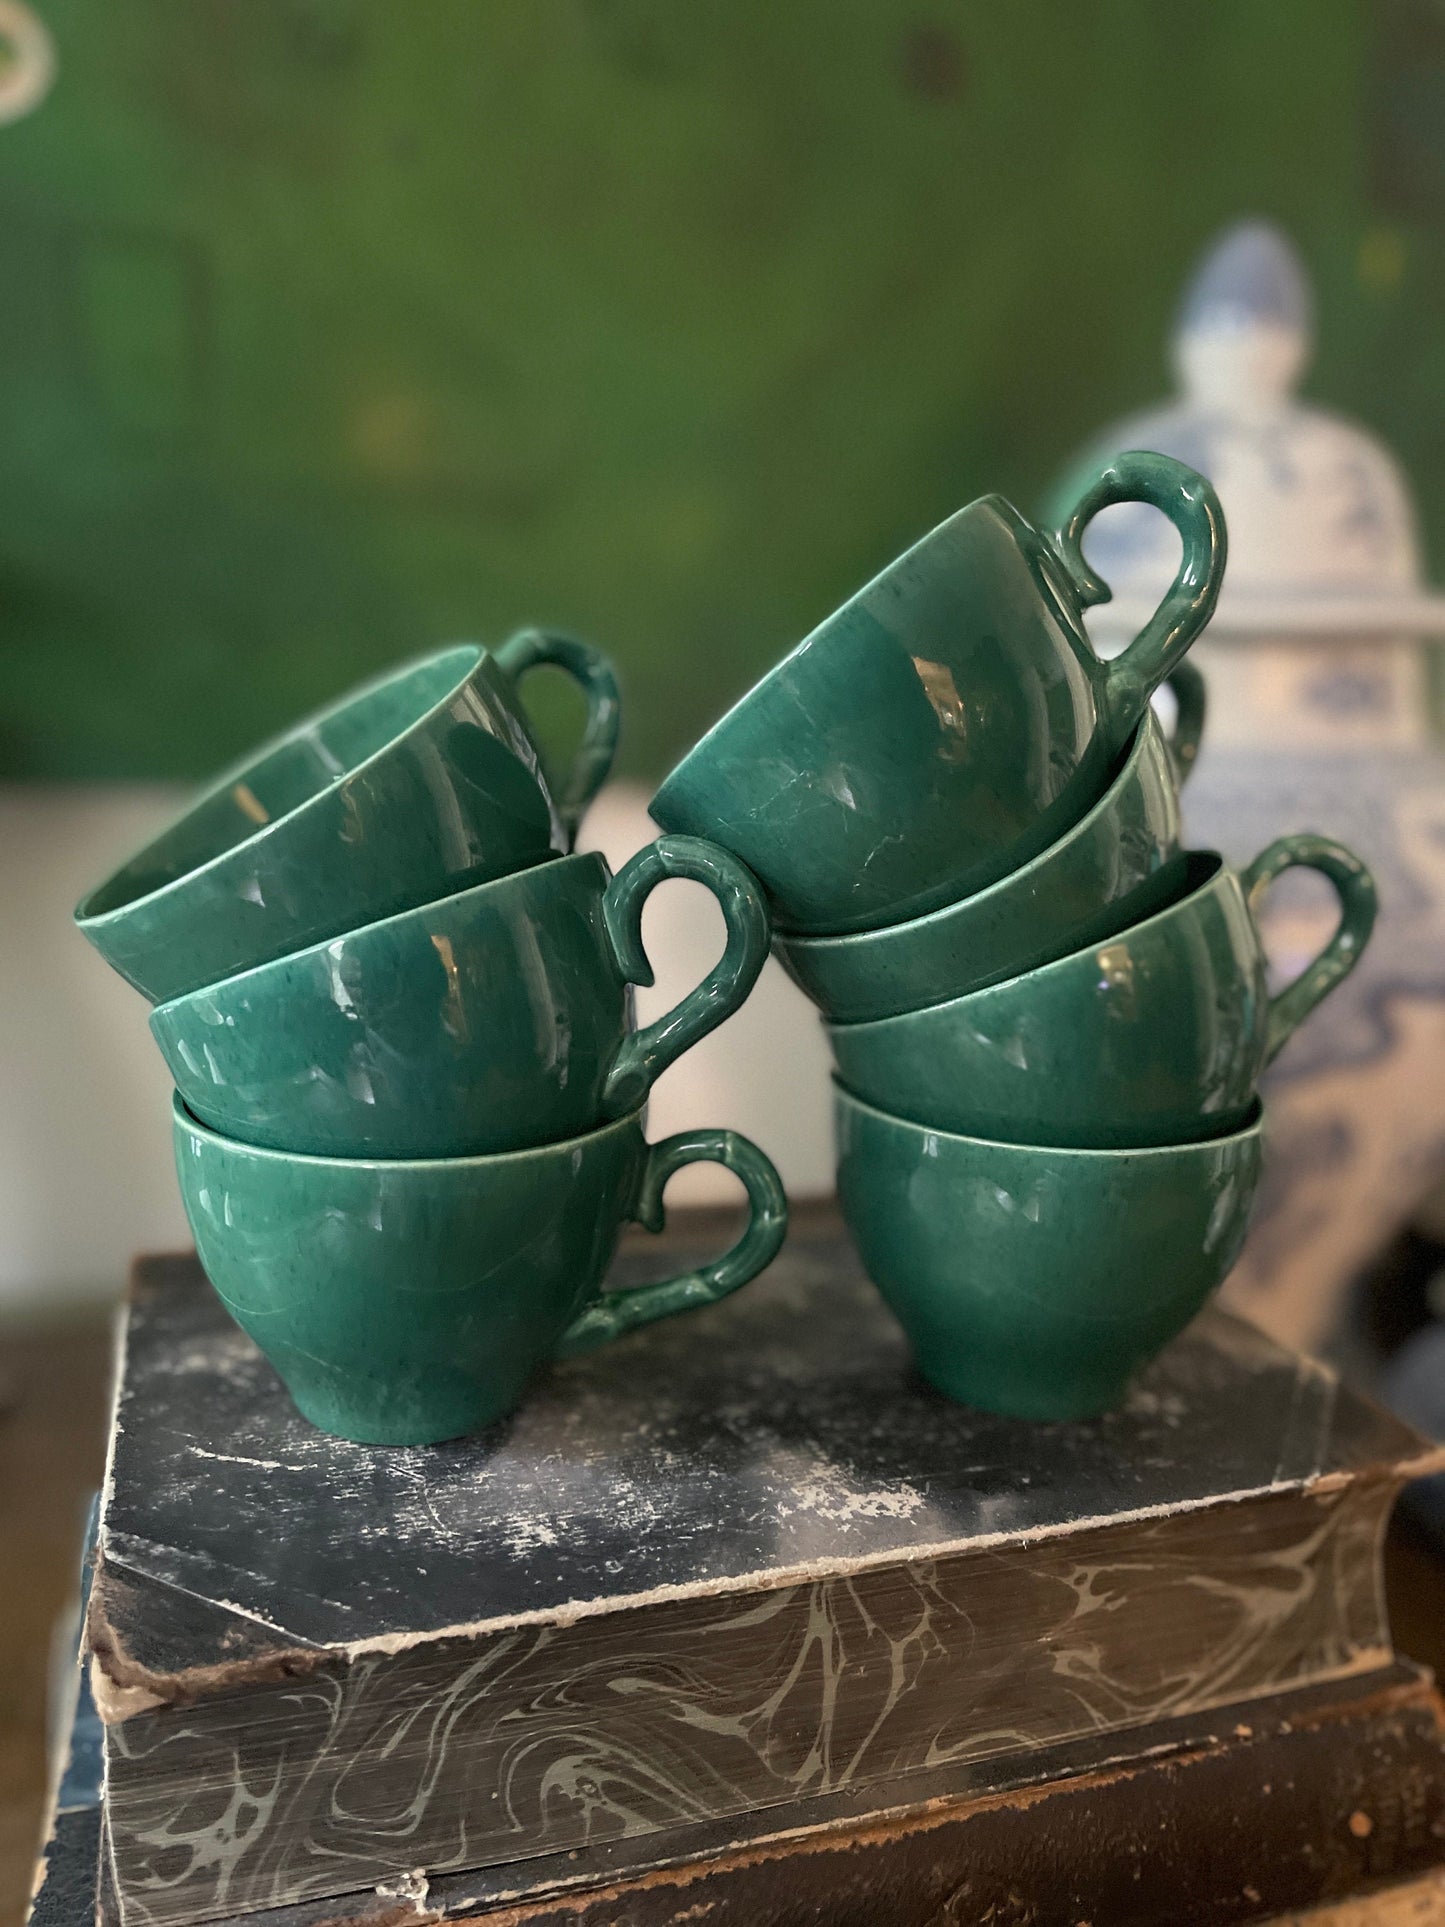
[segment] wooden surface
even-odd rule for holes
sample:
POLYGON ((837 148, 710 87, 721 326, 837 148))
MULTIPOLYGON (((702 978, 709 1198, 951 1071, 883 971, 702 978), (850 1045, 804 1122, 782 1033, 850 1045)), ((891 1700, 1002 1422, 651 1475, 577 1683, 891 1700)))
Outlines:
POLYGON ((17 1927, 29 1896, 45 1802, 47 1709, 55 1628, 73 1600, 86 1513, 102 1474, 111 1345, 107 1317, 102 1311, 83 1319, 22 1331, 0 1329, 0 1630, 5 1659, 0 1668, 0 1927, 17 1927))
POLYGON ((1306 1911, 1277 1916, 1260 1927, 1445 1927, 1445 1870, 1437 1870, 1421 1877, 1306 1911))

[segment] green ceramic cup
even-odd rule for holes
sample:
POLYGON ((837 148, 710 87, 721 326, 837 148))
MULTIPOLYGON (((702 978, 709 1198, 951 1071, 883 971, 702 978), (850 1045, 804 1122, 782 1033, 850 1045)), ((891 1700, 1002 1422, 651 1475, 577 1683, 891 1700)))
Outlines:
POLYGON ((1368 940, 1376 914, 1375 884, 1358 857, 1331 840, 1303 834, 1277 839, 1240 877, 1214 852, 1189 853, 1183 891, 1169 906, 1095 945, 1002 983, 938 1005, 871 1022, 828 1027, 839 1075, 851 1093, 909 1119, 972 1136, 1085 1148, 1167 1144, 1230 1132, 1244 1122, 1259 1075, 1306 1015, 1353 970, 1368 940), (1251 909, 1276 875, 1296 865, 1322 871, 1340 896, 1340 924, 1318 957, 1274 999, 1268 997, 1264 948, 1251 909))
POLYGON ((1261 1117, 1257 1104, 1238 1132, 1198 1142, 1131 1150, 1088 1150, 1011 1144, 928 1129, 868 1105, 840 1089, 835 1093, 839 1196, 864 1264, 911 1340, 920 1370, 946 1396, 983 1409, 1039 1420, 1081 1419, 1119 1405, 1134 1374, 1191 1320, 1232 1267, 1243 1244, 1261 1165, 1261 1117))
POLYGON ((662 1070, 742 1005, 768 954, 768 920, 760 889, 738 860, 695 838, 662 838, 633 858, 614 880, 598 854, 563 857, 383 919, 190 994, 152 1010, 150 1024, 186 1105, 204 1124, 246 1142, 319 1155, 424 1158, 492 1153, 574 1136, 637 1108, 662 1070), (644 904, 657 884, 678 876, 702 882, 718 897, 727 927, 725 954, 709 976, 664 1018, 632 1033, 629 985, 653 981, 640 931, 644 904))
POLYGON ((1094 808, 1047 851, 990 888, 924 916, 881 929, 830 938, 803 939, 774 934, 774 950, 784 967, 832 1023, 855 1023, 932 1005, 1018 974, 1103 938, 1163 906, 1183 885, 1178 783, 1192 766, 1204 720, 1204 680, 1187 663, 1169 677, 1180 710, 1172 752, 1152 714, 1141 723, 1122 765, 1094 808))
POLYGON ((493 654, 470 644, 441 651, 372 682, 286 733, 220 779, 180 819, 82 901, 75 914, 79 928, 113 967, 154 1003, 165 1001, 354 925, 533 864, 569 848, 575 820, 610 768, 619 716, 615 677, 604 656, 570 639, 526 630, 493 654), (583 741, 559 805, 551 800, 516 697, 515 680, 541 663, 554 663, 581 683, 589 706, 583 741))
POLYGON ((1049 541, 997 495, 970 504, 924 538, 803 641, 712 728, 663 783, 650 808, 663 829, 705 836, 739 855, 762 881, 781 930, 807 935, 871 929, 912 918, 985 888, 1047 849, 1095 805, 1148 708, 1151 693, 1177 665, 1214 610, 1227 543, 1217 498, 1204 478, 1162 454, 1117 456, 1095 474, 1062 532, 1049 541), (1184 541, 1180 571, 1156 614, 1121 656, 1100 662, 1083 631, 1083 610, 1109 594, 1081 557, 1083 529, 1100 509, 1120 501, 1148 501, 1166 512, 1184 541))
POLYGON ((245 1146, 201 1126, 176 1099, 174 1139, 180 1186, 202 1265, 231 1314, 269 1357, 302 1413, 322 1430, 372 1444, 428 1444, 475 1431, 512 1411, 536 1373, 552 1358, 590 1349, 650 1321, 713 1303, 751 1280, 772 1261, 785 1236, 787 1209, 781 1182, 769 1160, 746 1139, 726 1130, 690 1131, 649 1146, 637 1112, 569 1141, 498 1156, 416 1161, 322 1159, 245 1146), (741 1240, 714 1262, 672 1278, 619 1293, 600 1289, 624 1223, 662 1229, 664 1187, 674 1172, 697 1161, 716 1161, 737 1174, 748 1193, 749 1221, 741 1240))

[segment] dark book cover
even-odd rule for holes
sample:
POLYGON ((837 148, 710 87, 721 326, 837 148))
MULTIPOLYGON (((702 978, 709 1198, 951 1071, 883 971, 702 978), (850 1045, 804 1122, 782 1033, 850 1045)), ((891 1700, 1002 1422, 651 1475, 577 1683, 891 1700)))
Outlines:
MULTIPOLYGON (((28 1918, 29 1927, 72 1927, 95 1916, 97 1859, 101 1838, 101 1797, 103 1770, 102 1730, 93 1699, 84 1652, 71 1642, 72 1661, 64 1704, 59 1709, 54 1728, 51 1795, 28 1918)), ((89 1600, 98 1508, 93 1506, 87 1527, 78 1588, 78 1609, 73 1625, 78 1634, 89 1600)))
MULTIPOLYGON (((380 1889, 404 1896, 443 1876, 489 1868, 494 1889, 516 1893, 597 1867, 656 1868, 721 1824, 735 1843, 997 1785, 1045 1751, 1375 1671, 1390 1662, 1377 1545, 1397 1485, 1445 1458, 1334 1379, 1221 1312, 1208 1312, 1149 1370, 1124 1410, 1088 1424, 1033 1426, 952 1406, 917 1380, 901 1335, 830 1219, 801 1227, 767 1277, 722 1305, 556 1368, 519 1413, 488 1436, 442 1447, 381 1451, 323 1437, 296 1414, 264 1360, 228 1320, 190 1259, 145 1261, 135 1279, 90 1622, 97 1701, 106 1724, 108 1830, 116 1909, 126 1927, 208 1919, 380 1889)), ((624 1261, 640 1279, 650 1256, 637 1247, 624 1261)))

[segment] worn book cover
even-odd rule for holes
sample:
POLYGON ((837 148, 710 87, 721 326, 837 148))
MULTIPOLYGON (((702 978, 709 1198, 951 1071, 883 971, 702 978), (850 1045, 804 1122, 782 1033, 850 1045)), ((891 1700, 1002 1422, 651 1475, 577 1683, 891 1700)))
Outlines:
POLYGON ((96 1535, 96 1510, 93 1506, 85 1536, 63 1701, 57 1708, 52 1740, 51 1783, 44 1833, 36 1865, 29 1919, 30 1927, 78 1927, 94 1918, 101 1832, 102 1737, 83 1651, 76 1646, 88 1602, 96 1535))
MULTIPOLYGON (((837 1927, 935 1927, 945 1921, 1105 1920, 1118 1927, 1264 1920, 1285 1927, 1280 1915, 1445 1863, 1445 1720, 1427 1677, 1400 1666, 1203 1715, 1161 1722, 1012 1760, 991 1785, 962 1798, 876 1812, 853 1822, 774 1832, 734 1847, 722 1822, 690 1854, 614 1880, 604 1864, 580 1882, 575 1867, 520 1902, 500 1869, 441 1876, 240 1917, 256 1927, 468 1927, 643 1927, 690 1919, 716 1927, 795 1927, 800 1920, 837 1927)), ((116 1927, 117 1909, 107 1859, 97 1851, 101 1829, 99 1751, 90 1740, 91 1712, 81 1691, 60 1801, 42 1856, 29 1927, 116 1927)), ((1425 1920, 1414 1887, 1391 1889, 1392 1919, 1425 1920)))
MULTIPOLYGON (((540 1882, 534 1860, 525 1896, 512 1888, 506 1868, 394 1880, 370 1890, 237 1917, 257 1927, 659 1927, 682 1920, 727 1927, 931 1927, 964 1922, 1108 1922, 1112 1927, 1297 1921, 1297 1910, 1440 1868, 1445 1859, 1445 1714, 1427 1676, 1399 1664, 1376 1672, 1017 1757, 963 1797, 890 1807, 840 1823, 789 1829, 784 1808, 777 1827, 738 1845, 720 1821, 686 1853, 615 1878, 600 1855, 583 1875, 570 1863, 540 1882)), ((94 1830, 53 1836, 30 1927, 116 1927, 118 1911, 106 1857, 97 1858, 94 1830)), ((1422 1888, 1391 1885, 1380 1918, 1423 1927, 1438 1878, 1422 1888)))
POLYGON ((708 1312, 656 1326, 549 1373, 521 1412, 486 1436, 441 1447, 383 1451, 326 1438, 298 1417, 263 1358, 223 1314, 190 1258, 143 1262, 135 1278, 89 1622, 96 1697, 105 1726, 110 1878, 124 1927, 203 1920, 486 1870, 497 1891, 663 1865, 720 1824, 734 1842, 969 1794, 1039 1753, 1142 1729, 1388 1665, 1377 1543, 1399 1482, 1445 1457, 1308 1362, 1219 1311, 1205 1314, 1145 1375, 1124 1410, 1092 1422, 1038 1427, 953 1406, 917 1379, 900 1333, 831 1220, 802 1227, 764 1279, 708 1312))

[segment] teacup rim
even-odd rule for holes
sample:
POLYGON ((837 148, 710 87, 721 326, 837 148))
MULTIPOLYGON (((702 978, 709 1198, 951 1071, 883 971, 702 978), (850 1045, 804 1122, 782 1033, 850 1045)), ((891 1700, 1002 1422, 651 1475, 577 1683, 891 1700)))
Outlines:
POLYGON ((941 926, 945 921, 1014 886, 1027 875, 1089 832, 1142 761, 1146 740, 1151 730, 1158 735, 1166 757, 1170 752, 1159 720, 1152 709, 1146 709, 1114 774, 1091 808, 1044 850, 983 889, 952 900, 922 915, 873 928, 828 934, 803 934, 775 928, 774 943, 792 952, 815 956, 835 955, 892 940, 908 942, 911 932, 941 926))
POLYGON ((365 697, 449 657, 470 658, 468 665, 442 694, 403 729, 346 771, 343 780, 351 780, 422 728, 453 699, 492 651, 485 644, 458 642, 413 657, 356 685, 275 735, 226 768, 190 800, 184 810, 84 896, 73 913, 76 924, 88 930, 100 930, 219 867, 241 849, 251 849, 329 795, 334 785, 313 793, 273 820, 256 826, 254 833, 162 883, 100 911, 88 911, 88 906, 155 847, 211 801, 235 785, 250 770, 365 697))
POLYGON ((248 982, 332 950, 337 945, 439 910, 442 906, 456 904, 544 872, 553 873, 559 866, 594 863, 610 878, 610 867, 600 851, 574 851, 550 854, 517 869, 346 928, 302 946, 181 992, 156 1004, 149 1015, 152 1026, 167 1013, 221 991, 244 987, 248 982))
POLYGON ((419 1158, 350 1157, 291 1151, 251 1143, 208 1126, 189 1109, 180 1091, 174 1090, 172 1106, 172 1127, 200 1137, 228 1152, 238 1152, 251 1159, 293 1167, 304 1166, 358 1172, 369 1171, 386 1174, 418 1170, 456 1170, 462 1167, 497 1166, 555 1156, 570 1156, 589 1144, 635 1127, 645 1137, 646 1100, 627 1113, 564 1139, 550 1140, 505 1151, 419 1158))
POLYGON ((1082 945, 1063 955, 1015 972, 1011 977, 988 983, 926 1005, 873 1018, 836 1022, 825 1020, 829 1031, 851 1035, 966 1003, 973 1004, 1005 992, 1014 993, 1027 980, 1062 978, 1067 970, 1079 968, 1080 960, 1180 915, 1192 902, 1221 887, 1229 888, 1224 879, 1233 873, 1227 859, 1218 850, 1190 849, 1180 853, 1188 865, 1199 861, 1207 865, 1205 873, 1179 890, 1167 903, 1104 937, 1082 945))
POLYGON ((923 533, 874 574, 816 624, 739 695, 682 756, 655 789, 649 810, 671 789, 733 722, 734 718, 773 685, 782 680, 785 672, 820 642, 825 633, 927 545, 964 518, 982 509, 1004 510, 1006 516, 1027 523, 1019 510, 1004 495, 992 490, 962 505, 923 533))
POLYGON ((831 1076, 835 1103, 848 1105, 918 1136, 929 1136, 974 1148, 1079 1161, 1128 1159, 1132 1160, 1155 1159, 1222 1149, 1261 1133, 1266 1111, 1260 1093, 1254 1093, 1244 1122, 1233 1130, 1216 1136, 1137 1146, 1061 1146, 982 1137, 923 1124, 891 1112, 856 1095, 835 1071, 831 1076))

